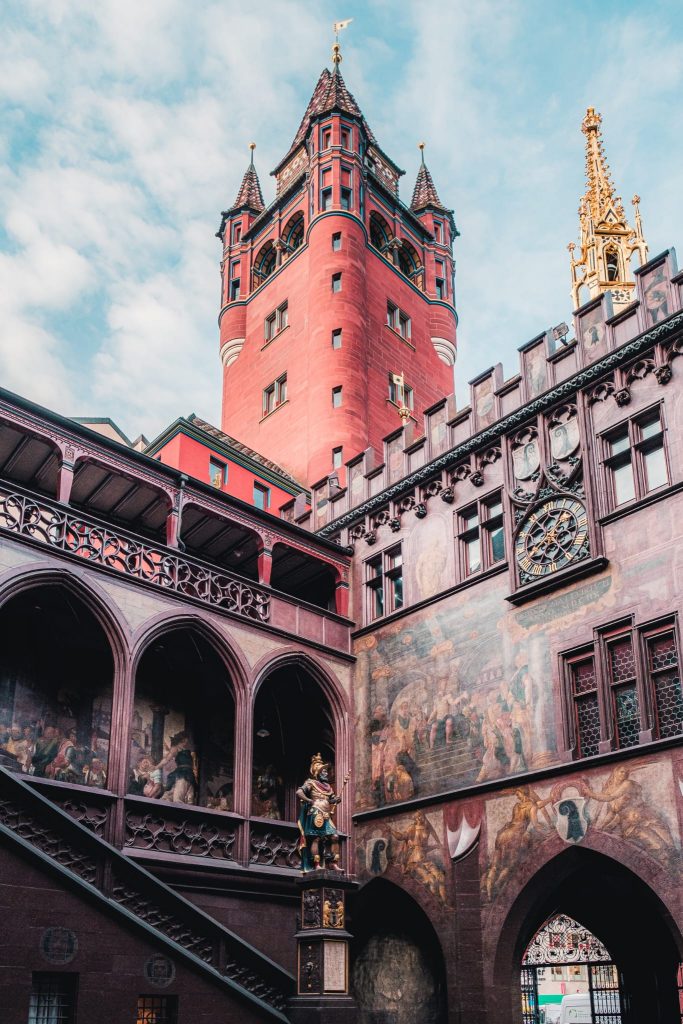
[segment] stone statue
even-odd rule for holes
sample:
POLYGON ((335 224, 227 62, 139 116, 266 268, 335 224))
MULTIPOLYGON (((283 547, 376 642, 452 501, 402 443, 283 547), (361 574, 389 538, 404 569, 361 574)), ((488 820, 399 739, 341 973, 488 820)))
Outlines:
POLYGON ((304 872, 328 866, 340 871, 339 838, 337 830, 332 820, 336 806, 341 802, 341 793, 349 778, 347 773, 340 794, 335 794, 333 788, 329 782, 329 765, 322 760, 319 752, 312 757, 309 777, 296 792, 302 804, 298 820, 300 834, 299 847, 304 872))

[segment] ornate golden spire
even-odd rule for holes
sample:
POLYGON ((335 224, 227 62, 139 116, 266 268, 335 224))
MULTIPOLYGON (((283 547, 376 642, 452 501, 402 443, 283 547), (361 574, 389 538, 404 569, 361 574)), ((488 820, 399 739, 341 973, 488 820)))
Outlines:
POLYGON ((633 200, 635 211, 635 229, 628 223, 621 197, 616 194, 605 155, 600 125, 603 118, 590 106, 582 123, 582 131, 586 138, 586 191, 580 200, 579 211, 580 240, 578 258, 574 255, 576 248, 573 242, 569 244, 572 281, 572 296, 575 308, 587 301, 610 290, 615 312, 632 302, 635 287, 631 267, 631 257, 638 252, 641 266, 646 260, 648 250, 643 235, 637 195, 633 200))

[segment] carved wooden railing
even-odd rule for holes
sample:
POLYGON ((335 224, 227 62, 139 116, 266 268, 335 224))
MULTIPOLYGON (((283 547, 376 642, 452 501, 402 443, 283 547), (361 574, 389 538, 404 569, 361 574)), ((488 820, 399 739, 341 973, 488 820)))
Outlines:
POLYGON ((35 855, 54 862, 60 870, 74 876, 94 894, 118 911, 127 911, 139 925, 176 945, 178 953, 191 956, 195 965, 203 966, 238 994, 259 1005, 274 1019, 286 1022, 285 1005, 293 993, 294 979, 288 972, 109 844, 94 831, 81 824, 13 773, 0 766, 0 833, 13 837, 35 855))
POLYGON ((37 495, 0 483, 0 530, 87 561, 91 564, 183 596, 201 601, 213 607, 263 623, 268 622, 270 615, 270 595, 267 591, 224 570, 213 567, 164 546, 150 544, 118 528, 114 529, 89 516, 84 516, 37 495))

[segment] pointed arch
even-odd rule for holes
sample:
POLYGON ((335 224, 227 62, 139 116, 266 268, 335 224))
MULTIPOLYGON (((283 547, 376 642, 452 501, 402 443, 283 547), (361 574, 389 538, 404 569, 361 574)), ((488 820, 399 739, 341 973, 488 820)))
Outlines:
POLYGON ((409 241, 403 240, 397 254, 399 270, 412 280, 419 274, 422 268, 422 262, 416 249, 409 241))
POLYGON ((446 970, 442 945, 435 929, 423 907, 398 885, 380 877, 366 884, 355 899, 352 953, 352 991, 360 1010, 360 1019, 378 1020, 393 1019, 397 1006, 402 1008, 401 1020, 419 1021, 423 1024, 445 1024, 448 1016, 446 970))
POLYGON ((275 271, 277 262, 277 252, 272 240, 266 242, 259 251, 256 257, 254 265, 254 287, 257 287, 275 271))
POLYGON ((377 211, 370 212, 369 224, 370 242, 372 246, 384 255, 388 254, 394 235, 386 219, 380 215, 377 211))
POLYGON ((302 211, 298 211, 291 216, 285 225, 282 231, 281 237, 286 249, 286 255, 289 255, 295 251, 303 244, 304 238, 304 215, 302 211))
POLYGON ((497 900, 489 927, 490 958, 489 974, 484 980, 490 996, 487 1012, 501 1024, 518 1024, 520 1012, 519 975, 525 952, 537 933, 554 914, 563 913, 581 923, 608 951, 619 972, 623 990, 634 1011, 634 1020, 646 1020, 651 1024, 667 1024, 676 1005, 676 973, 683 951, 683 937, 668 903, 671 883, 661 869, 645 879, 643 857, 626 842, 616 843, 611 837, 612 856, 583 845, 559 848, 551 841, 552 855, 535 871, 526 872, 513 900, 497 900), (644 932, 648 935, 647 947, 639 940, 644 932), (655 1006, 654 992, 660 1002, 655 1006))

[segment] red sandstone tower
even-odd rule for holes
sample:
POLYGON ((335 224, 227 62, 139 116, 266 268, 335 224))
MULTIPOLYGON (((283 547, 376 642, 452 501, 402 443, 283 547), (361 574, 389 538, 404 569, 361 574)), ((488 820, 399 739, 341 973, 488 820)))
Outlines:
POLYGON ((457 318, 454 305, 452 243, 457 234, 452 212, 442 204, 423 158, 409 208, 398 197, 401 171, 381 149, 339 71, 340 54, 335 47, 333 71, 323 70, 289 151, 275 168, 276 198, 266 209, 252 157, 233 206, 223 213, 218 235, 223 243, 220 348, 223 367, 222 429, 280 464, 309 486, 369 446, 380 448, 382 438, 401 425, 399 407, 419 421, 423 411, 453 389, 457 318))

